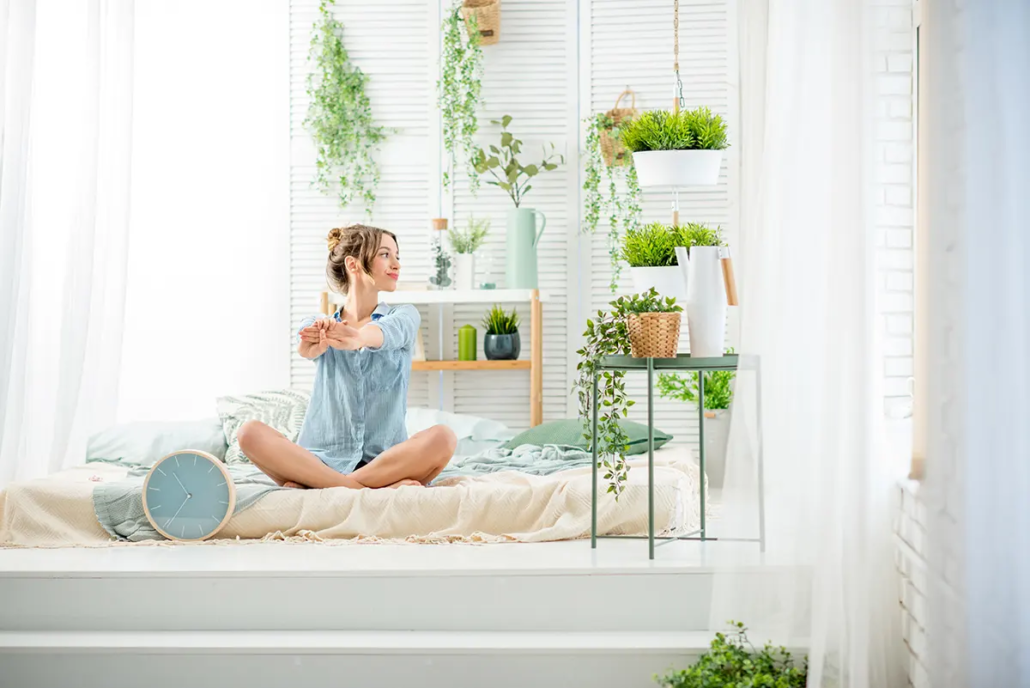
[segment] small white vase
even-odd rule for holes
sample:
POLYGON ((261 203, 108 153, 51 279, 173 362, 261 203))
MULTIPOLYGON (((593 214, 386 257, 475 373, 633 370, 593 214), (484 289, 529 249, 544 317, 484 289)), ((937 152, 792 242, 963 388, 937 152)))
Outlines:
POLYGON ((728 441, 729 419, 728 410, 705 410, 704 432, 705 436, 706 466, 706 475, 710 488, 721 488, 724 484, 726 453, 728 441))
POLYGON ((722 357, 725 352, 725 332, 727 309, 727 300, 718 247, 694 246, 689 249, 689 260, 686 247, 676 247, 677 261, 686 278, 687 289, 685 310, 687 315, 690 350, 691 357, 722 357))
POLYGON ((643 188, 666 187, 670 188, 699 185, 713 185, 718 183, 723 154, 723 150, 665 150, 661 151, 642 151, 633 153, 633 163, 637 171, 639 187, 643 188))
POLYGON ((653 288, 662 296, 676 298, 677 302, 682 306, 686 298, 686 287, 681 269, 677 266, 666 266, 662 267, 631 267, 630 271, 635 293, 643 293, 653 288))
POLYGON ((456 263, 455 274, 456 289, 461 290, 471 290, 475 288, 475 258, 474 254, 456 254, 455 259, 456 263))

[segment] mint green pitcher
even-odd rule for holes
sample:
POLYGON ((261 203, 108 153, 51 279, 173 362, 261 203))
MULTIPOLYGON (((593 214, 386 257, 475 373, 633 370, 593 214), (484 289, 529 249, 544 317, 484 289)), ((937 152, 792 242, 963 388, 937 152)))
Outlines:
POLYGON ((537 246, 546 224, 546 218, 542 212, 531 208, 517 208, 510 211, 507 218, 506 247, 506 286, 510 289, 535 289, 538 285, 537 262, 537 246), (537 219, 539 219, 539 230, 537 226, 537 219))

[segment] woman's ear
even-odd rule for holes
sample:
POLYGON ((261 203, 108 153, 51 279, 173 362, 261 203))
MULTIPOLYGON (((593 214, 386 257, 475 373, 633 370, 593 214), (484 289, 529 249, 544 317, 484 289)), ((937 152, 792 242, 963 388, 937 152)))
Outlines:
POLYGON ((361 266, 359 265, 355 256, 345 256, 345 268, 348 273, 352 274, 356 274, 361 272, 361 266))

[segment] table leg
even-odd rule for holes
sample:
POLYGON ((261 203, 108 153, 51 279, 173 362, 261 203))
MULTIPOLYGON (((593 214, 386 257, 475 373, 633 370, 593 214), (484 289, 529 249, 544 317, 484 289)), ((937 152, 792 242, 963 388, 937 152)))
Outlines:
POLYGON ((654 423, 653 400, 653 373, 654 369, 653 358, 647 357, 647 385, 648 441, 648 502, 649 546, 649 559, 654 560, 655 540, 654 509, 654 423))
POLYGON ((761 383, 760 360, 756 364, 756 391, 757 403, 756 408, 758 439, 757 472, 758 494, 759 524, 759 533, 760 551, 764 552, 766 547, 765 538, 764 488, 764 438, 762 422, 762 400, 761 383))
POLYGON ((598 377, 596 372, 593 377, 592 388, 591 446, 592 456, 592 495, 591 506, 592 510, 591 517, 591 548, 596 550, 597 542, 597 503, 598 499, 597 488, 598 458, 598 377))
POLYGON ((704 412, 705 405, 704 386, 704 371, 698 371, 698 397, 699 419, 699 469, 700 499, 700 538, 703 542, 706 538, 706 492, 705 488, 706 482, 706 459, 704 423, 705 419, 704 412))

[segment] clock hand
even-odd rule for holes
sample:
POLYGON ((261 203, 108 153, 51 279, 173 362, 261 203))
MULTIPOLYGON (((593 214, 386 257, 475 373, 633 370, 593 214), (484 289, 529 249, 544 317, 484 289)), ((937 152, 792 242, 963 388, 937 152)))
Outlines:
POLYGON ((168 520, 168 525, 170 525, 172 521, 176 518, 190 498, 188 494, 187 497, 179 508, 172 517, 168 520))
POLYGON ((189 497, 189 493, 175 473, 173 473, 173 476, 183 490, 185 494, 189 497))

